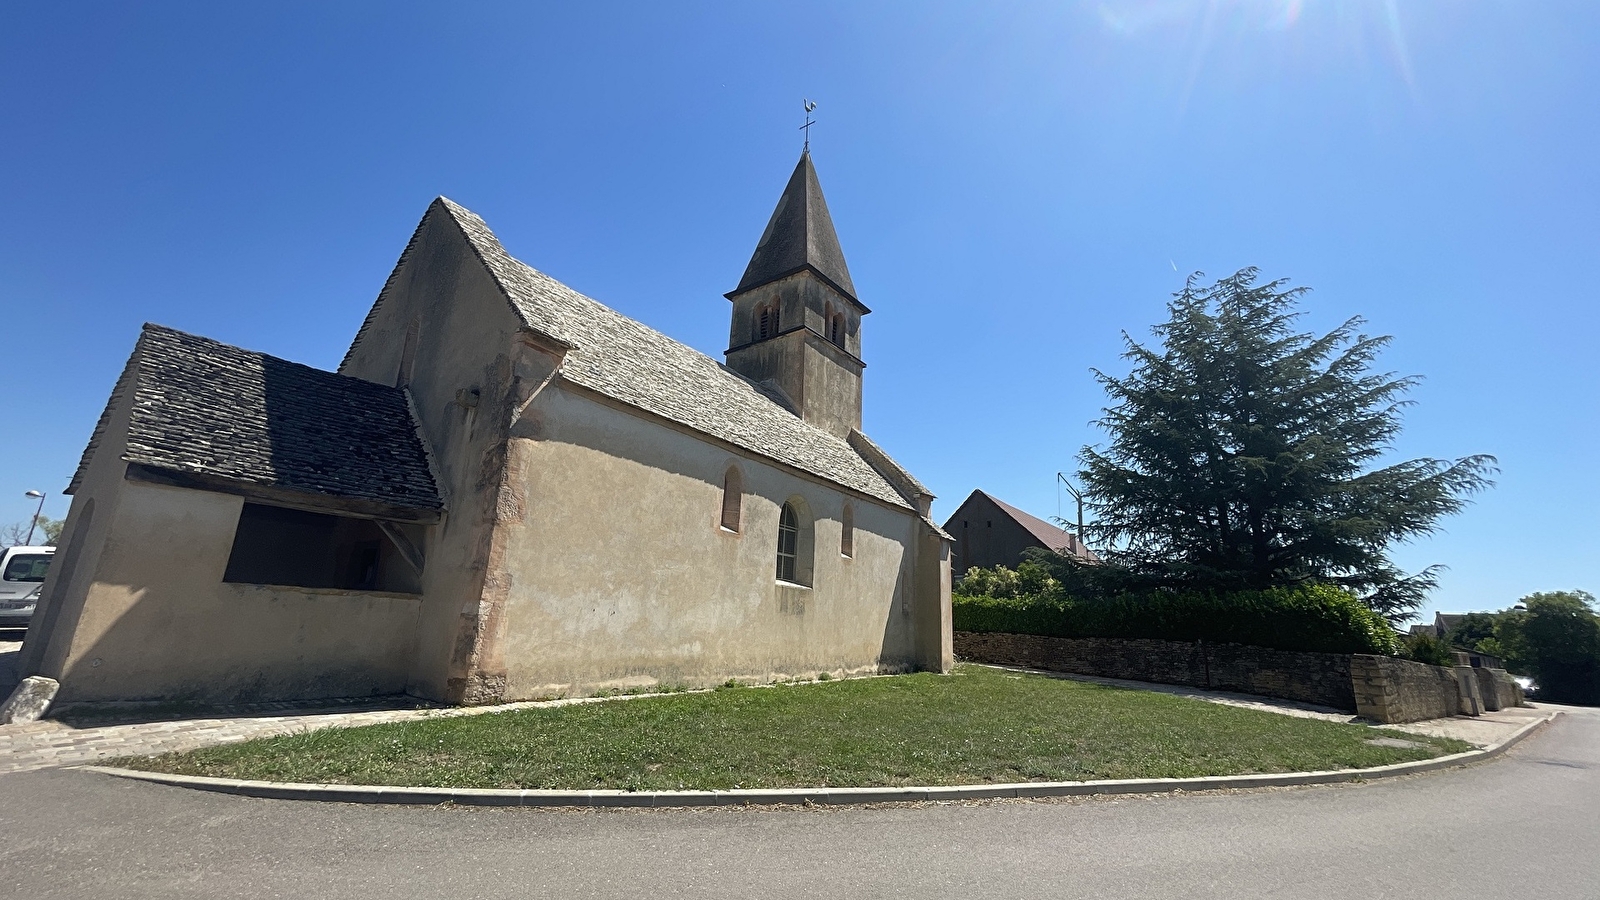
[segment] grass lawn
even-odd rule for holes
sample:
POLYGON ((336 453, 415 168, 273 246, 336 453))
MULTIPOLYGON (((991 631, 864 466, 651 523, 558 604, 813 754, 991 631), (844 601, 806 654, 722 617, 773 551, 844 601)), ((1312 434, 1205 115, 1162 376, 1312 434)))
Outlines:
POLYGON ((921 674, 767 688, 729 687, 710 692, 319 731, 152 758, 121 761, 124 766, 155 771, 277 781, 452 787, 651 790, 914 785, 1194 776, 1362 767, 1426 758, 1467 749, 1468 744, 1238 708, 1167 695, 961 665, 952 676, 921 674), (1416 749, 1378 747, 1365 743, 1382 733, 1427 745, 1416 749))

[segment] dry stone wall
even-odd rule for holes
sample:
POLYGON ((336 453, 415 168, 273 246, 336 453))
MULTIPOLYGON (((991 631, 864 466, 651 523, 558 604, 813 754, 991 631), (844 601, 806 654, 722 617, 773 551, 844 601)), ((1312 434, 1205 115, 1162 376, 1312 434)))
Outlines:
POLYGON ((1520 685, 1502 669, 1465 667, 1446 668, 1383 656, 1326 654, 1284 651, 1234 644, 1202 644, 1147 640, 1094 638, 1078 639, 1003 633, 955 632, 955 655, 969 661, 1096 676, 1236 691, 1291 700, 1354 712, 1379 723, 1400 723, 1496 710, 1526 704, 1520 685))
POLYGON ((1506 671, 1498 668, 1479 667, 1472 670, 1478 680, 1480 693, 1486 711, 1493 711, 1527 704, 1520 684, 1506 671))
POLYGON ((1360 654, 1350 657, 1357 712, 1364 717, 1383 723, 1397 723, 1452 716, 1462 711, 1461 692, 1455 670, 1391 657, 1360 654))
POLYGON ((1000 633, 955 632, 954 639, 955 655, 966 660, 1079 674, 1236 691, 1303 702, 1353 712, 1357 709, 1349 656, 1274 650, 1235 644, 1196 644, 1149 640, 1091 638, 1079 639, 1000 633))

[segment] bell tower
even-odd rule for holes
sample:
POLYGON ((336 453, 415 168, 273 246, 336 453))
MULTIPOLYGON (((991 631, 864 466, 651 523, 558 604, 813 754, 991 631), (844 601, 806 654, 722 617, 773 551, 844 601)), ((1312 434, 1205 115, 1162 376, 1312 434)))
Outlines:
POLYGON ((860 357, 860 322, 870 310, 858 300, 808 151, 803 151, 737 288, 725 296, 734 303, 726 366, 747 378, 775 389, 805 421, 842 438, 861 426, 863 362, 860 357))

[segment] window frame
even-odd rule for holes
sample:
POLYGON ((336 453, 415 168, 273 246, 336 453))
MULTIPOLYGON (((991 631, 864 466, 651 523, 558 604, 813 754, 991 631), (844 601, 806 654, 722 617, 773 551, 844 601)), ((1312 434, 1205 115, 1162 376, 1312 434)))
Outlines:
POLYGON ((776 576, 779 581, 798 585, 799 529, 798 515, 791 504, 786 502, 781 508, 778 529, 777 559, 776 576))
POLYGON ((815 568, 815 522, 808 504, 800 496, 794 496, 783 503, 779 511, 775 559, 776 581, 782 586, 812 588, 815 568))

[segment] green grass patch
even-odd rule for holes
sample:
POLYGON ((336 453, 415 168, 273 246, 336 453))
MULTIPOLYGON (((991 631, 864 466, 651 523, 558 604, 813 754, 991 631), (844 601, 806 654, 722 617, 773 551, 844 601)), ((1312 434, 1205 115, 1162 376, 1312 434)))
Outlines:
POLYGON ((768 688, 726 687, 710 692, 320 731, 120 763, 129 767, 181 774, 298 782, 489 788, 654 790, 915 785, 1196 776, 1364 767, 1418 759, 1469 749, 1463 742, 1378 731, 1368 727, 1292 717, 1166 695, 963 665, 951 676, 920 674, 768 688), (1419 748, 1376 747, 1365 742, 1384 733, 1426 745, 1419 748))

